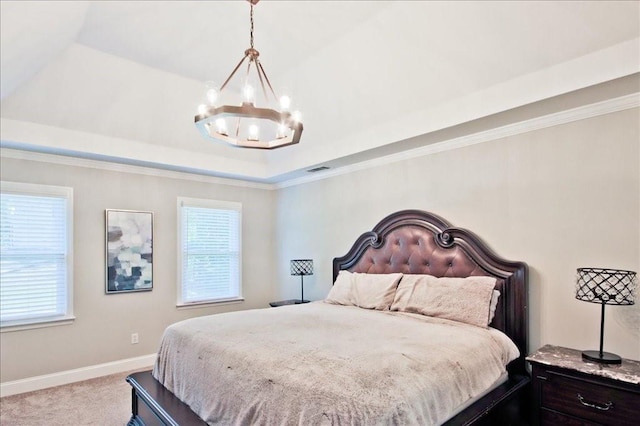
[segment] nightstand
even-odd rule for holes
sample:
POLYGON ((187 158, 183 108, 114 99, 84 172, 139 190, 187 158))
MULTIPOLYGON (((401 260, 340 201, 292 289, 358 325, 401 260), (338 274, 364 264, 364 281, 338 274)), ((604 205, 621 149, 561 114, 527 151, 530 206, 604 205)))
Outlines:
POLYGON ((547 425, 610 425, 614 426, 637 425, 640 418, 640 361, 624 359, 620 365, 587 362, 582 359, 581 351, 556 346, 546 345, 525 359, 532 365, 532 380, 536 406, 536 424, 547 425))
POLYGON ((290 300, 286 300, 271 302, 268 304, 272 307, 276 307, 288 305, 300 304, 304 303, 308 303, 311 301, 307 300, 293 299, 288 299, 290 300))

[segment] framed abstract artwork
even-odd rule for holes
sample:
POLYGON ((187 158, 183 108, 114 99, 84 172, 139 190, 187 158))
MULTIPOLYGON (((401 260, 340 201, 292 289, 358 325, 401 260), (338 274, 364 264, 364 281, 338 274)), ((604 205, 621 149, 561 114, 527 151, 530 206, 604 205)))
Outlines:
POLYGON ((153 212, 114 210, 109 209, 105 210, 106 227, 106 294, 153 290, 153 212))

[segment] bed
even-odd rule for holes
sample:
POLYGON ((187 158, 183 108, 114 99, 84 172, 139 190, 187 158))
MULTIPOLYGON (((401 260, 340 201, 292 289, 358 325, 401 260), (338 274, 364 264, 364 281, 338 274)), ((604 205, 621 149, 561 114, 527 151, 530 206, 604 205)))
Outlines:
POLYGON ((431 212, 406 210, 391 214, 357 239, 346 255, 333 259, 334 285, 326 300, 300 305, 228 313, 196 318, 172 325, 165 332, 154 371, 131 374, 127 379, 132 387, 132 415, 129 425, 178 425, 209 424, 526 424, 529 377, 523 360, 527 352, 527 264, 508 261, 497 256, 472 232, 455 227, 431 212), (453 310, 454 317, 440 306, 430 306, 434 315, 413 309, 419 289, 427 289, 438 296, 469 304, 469 309, 453 310), (483 304, 471 301, 477 297, 493 301, 493 317, 488 321, 483 304), (493 348, 485 360, 476 346, 493 348), (454 376, 455 385, 447 384, 439 375, 454 376), (384 289, 373 297, 368 289, 384 289), (447 293, 454 282, 457 293, 447 293), (479 317, 485 324, 475 324, 479 317))

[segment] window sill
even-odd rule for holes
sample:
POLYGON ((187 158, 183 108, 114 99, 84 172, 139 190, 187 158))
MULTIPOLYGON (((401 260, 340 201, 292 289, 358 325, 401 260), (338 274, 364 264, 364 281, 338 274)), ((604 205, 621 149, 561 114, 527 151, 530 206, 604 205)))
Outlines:
POLYGON ((189 303, 181 304, 177 304, 176 306, 178 310, 188 309, 203 308, 215 306, 234 304, 243 303, 245 299, 241 297, 239 298, 222 299, 214 301, 208 301, 189 303))
POLYGON ((20 331, 40 328, 60 326, 73 324, 75 317, 73 316, 65 316, 57 319, 41 320, 29 322, 13 322, 9 321, 0 325, 0 333, 20 331))

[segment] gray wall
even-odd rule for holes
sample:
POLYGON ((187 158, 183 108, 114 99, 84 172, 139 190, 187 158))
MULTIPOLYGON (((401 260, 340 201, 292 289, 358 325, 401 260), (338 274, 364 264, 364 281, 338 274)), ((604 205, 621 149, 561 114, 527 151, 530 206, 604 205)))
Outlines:
MULTIPOLYGON (((399 209, 414 208, 435 212, 458 226, 473 230, 504 258, 526 261, 530 267, 530 350, 548 343, 583 349, 598 348, 599 306, 574 300, 575 268, 585 265, 640 270, 640 162, 638 109, 618 112, 463 148, 415 158, 277 190, 260 189, 7 158, 1 158, 1 179, 74 187, 75 324, 0 334, 0 369, 3 382, 155 353, 162 331, 168 324, 190 317, 233 310, 264 307, 271 299, 299 297, 300 279, 289 275, 288 260, 295 258, 314 258, 315 274, 305 279, 305 297, 322 300, 331 287, 331 262, 333 257, 345 254, 359 234, 369 230, 384 216, 399 209), (176 310, 176 199, 179 195, 243 202, 243 290, 246 300, 243 304, 184 310, 176 310), (155 211, 154 286, 153 292, 104 295, 104 210, 110 208, 155 211), (134 330, 140 334, 140 345, 131 345, 129 339, 134 330)), ((630 307, 607 307, 605 349, 640 360, 640 303, 630 307)))
MULTIPOLYGON (((282 297, 299 294, 285 268, 289 258, 306 257, 315 259, 316 274, 305 281, 305 294, 314 300, 325 297, 331 286, 332 257, 344 255, 358 236, 369 230, 388 213, 407 208, 423 209, 438 214, 457 226, 472 230, 488 243, 498 254, 508 259, 525 261, 530 267, 530 351, 546 343, 584 349, 598 349, 600 309, 597 305, 574 300, 576 267, 611 267, 640 271, 640 191, 639 110, 633 109, 574 122, 502 139, 385 165, 282 189, 278 192, 277 219, 279 281, 288 285, 280 289, 282 297)), ((640 359, 640 303, 630 307, 607 306, 605 349, 630 358, 640 359)))
POLYGON ((0 369, 2 382, 67 370, 151 354, 157 351, 162 331, 171 323, 191 317, 233 310, 266 307, 276 291, 271 283, 272 270, 274 245, 275 195, 273 190, 210 183, 23 160, 1 158, 1 180, 66 186, 74 188, 74 304, 75 322, 69 325, 0 333, 0 369), (246 302, 209 308, 176 309, 177 227, 177 196, 235 201, 243 204, 243 294, 246 302), (145 210, 154 212, 154 289, 149 292, 104 295, 104 269, 104 214, 105 209, 145 210), (131 332, 139 333, 140 344, 130 344, 131 332))

